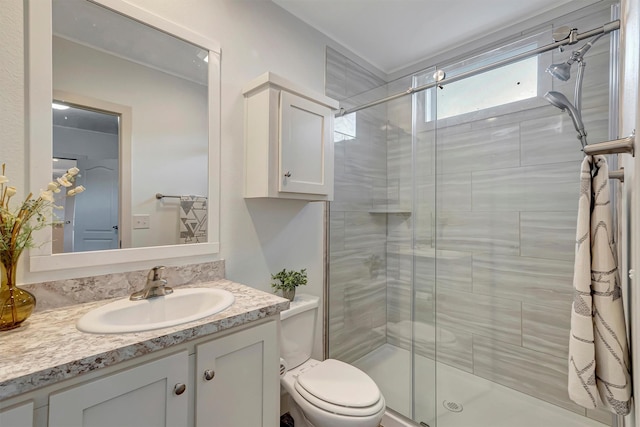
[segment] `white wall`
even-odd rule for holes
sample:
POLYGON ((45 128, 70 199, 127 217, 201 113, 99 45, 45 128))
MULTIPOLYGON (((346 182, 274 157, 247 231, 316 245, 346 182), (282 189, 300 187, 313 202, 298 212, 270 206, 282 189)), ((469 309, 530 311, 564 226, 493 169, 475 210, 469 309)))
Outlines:
MULTIPOLYGON (((310 280, 303 292, 322 296, 323 270, 323 203, 275 200, 246 200, 242 197, 243 183, 243 101, 241 89, 247 82, 266 71, 272 71, 317 92, 324 93, 325 45, 334 43, 267 0, 191 0, 183 1, 131 0, 137 5, 219 42, 222 50, 221 87, 222 96, 221 137, 221 200, 220 217, 221 251, 218 257, 213 255, 209 259, 222 258, 226 260, 227 278, 270 292, 270 274, 284 268, 307 268, 310 280)), ((3 136, 0 146, 0 160, 9 163, 13 181, 24 192, 28 164, 26 159, 24 109, 24 53, 23 6, 20 0, 3 1, 3 11, 0 18, 0 127, 3 136)), ((122 266, 115 265, 110 267, 77 270, 74 275, 122 271, 122 266)), ((126 264, 126 270, 151 267, 153 263, 126 264)), ((56 273, 38 276, 55 280, 71 273, 56 273)), ((315 354, 320 355, 321 343, 318 335, 315 354)), ((26 260, 22 259, 22 278, 26 260)), ((178 260, 183 263, 199 260, 178 260)))
POLYGON ((27 154, 24 147, 25 131, 24 111, 25 107, 24 90, 24 62, 23 53, 24 49, 23 16, 23 5, 21 1, 13 0, 2 4, 3 10, 0 16, 0 163, 7 163, 7 173, 11 179, 11 184, 20 189, 25 196, 29 192, 24 190, 26 179, 28 175, 25 163, 27 154))

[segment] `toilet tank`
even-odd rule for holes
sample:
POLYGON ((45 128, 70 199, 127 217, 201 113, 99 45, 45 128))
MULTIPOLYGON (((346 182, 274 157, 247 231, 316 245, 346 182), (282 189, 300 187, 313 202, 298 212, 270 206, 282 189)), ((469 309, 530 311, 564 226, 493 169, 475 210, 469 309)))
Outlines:
POLYGON ((281 335, 280 339, 281 351, 281 356, 286 363, 289 370, 300 365, 310 359, 314 342, 315 326, 319 298, 315 296, 300 294, 296 294, 295 298, 290 304, 290 309, 280 312, 281 320, 281 335))

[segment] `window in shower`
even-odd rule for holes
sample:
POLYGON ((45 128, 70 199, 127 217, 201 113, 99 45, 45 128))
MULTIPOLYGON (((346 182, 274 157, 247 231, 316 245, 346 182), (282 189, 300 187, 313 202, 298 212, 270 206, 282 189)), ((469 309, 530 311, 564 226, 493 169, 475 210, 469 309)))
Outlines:
POLYGON ((438 118, 443 119, 503 105, 536 97, 538 92, 538 57, 536 56, 511 64, 446 85, 443 89, 437 91, 438 101, 438 118))
POLYGON ((356 138, 356 112, 352 112, 343 116, 336 117, 334 120, 334 142, 349 140, 356 138))
MULTIPOLYGON (((424 123, 448 119, 446 124, 453 124, 467 119, 461 117, 470 114, 476 119, 486 118, 531 108, 546 91, 551 90, 550 78, 544 71, 544 67, 550 58, 548 52, 504 66, 426 91, 424 99, 424 123)), ((442 68, 449 78, 471 70, 480 68, 537 48, 548 41, 549 34, 542 32, 511 44, 476 56, 459 63, 452 70, 450 65, 442 68)), ((433 81, 431 75, 419 75, 414 84, 423 84, 433 81)))

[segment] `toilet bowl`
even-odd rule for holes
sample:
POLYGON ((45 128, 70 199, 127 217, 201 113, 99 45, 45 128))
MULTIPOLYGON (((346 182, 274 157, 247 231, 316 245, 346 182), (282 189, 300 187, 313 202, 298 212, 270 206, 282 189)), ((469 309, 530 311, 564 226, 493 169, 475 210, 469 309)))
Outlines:
POLYGON ((296 427, 378 427, 385 411, 385 400, 375 382, 364 372, 346 363, 333 359, 319 361, 310 358, 313 341, 313 334, 319 298, 305 295, 298 295, 291 304, 291 309, 281 312, 281 354, 286 364, 290 367, 281 379, 282 388, 289 394, 289 408, 296 427))
POLYGON ((290 409, 294 409, 291 413, 296 426, 333 427, 378 427, 385 410, 385 401, 377 386, 365 373, 350 365, 334 359, 328 359, 323 362, 311 359, 298 367, 288 371, 280 382, 290 397, 290 409))

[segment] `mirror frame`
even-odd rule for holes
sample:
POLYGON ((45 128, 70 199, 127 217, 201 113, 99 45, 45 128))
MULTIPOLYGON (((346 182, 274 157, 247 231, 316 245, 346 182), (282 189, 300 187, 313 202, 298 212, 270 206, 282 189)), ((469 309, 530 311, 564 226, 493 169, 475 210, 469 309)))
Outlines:
MULTIPOLYGON (((208 144, 208 243, 181 244, 150 247, 116 249, 87 252, 52 254, 51 233, 49 226, 33 237, 36 247, 29 251, 29 272, 42 272, 146 261, 157 261, 175 258, 215 254, 219 252, 220 172, 220 116, 221 112, 220 45, 215 41, 122 0, 84 0, 108 9, 209 51, 208 74, 208 113, 209 121, 208 144)), ((28 25, 26 33, 25 47, 27 54, 27 137, 29 165, 28 182, 33 191, 45 187, 52 177, 52 121, 51 104, 53 96, 52 71, 52 1, 27 0, 25 13, 28 25)))

